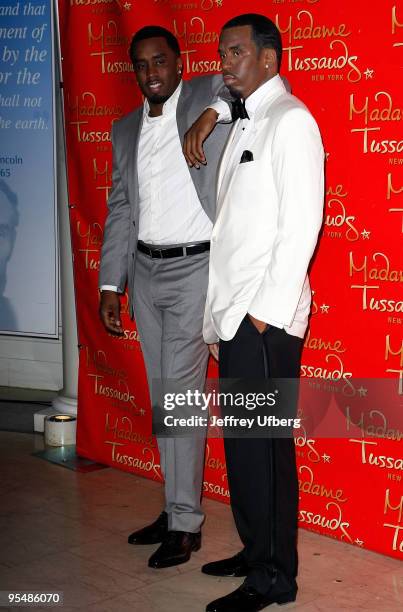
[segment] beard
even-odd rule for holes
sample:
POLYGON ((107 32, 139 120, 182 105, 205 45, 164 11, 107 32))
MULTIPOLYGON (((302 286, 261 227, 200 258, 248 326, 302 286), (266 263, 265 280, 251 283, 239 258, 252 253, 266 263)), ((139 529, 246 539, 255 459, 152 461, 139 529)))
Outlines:
POLYGON ((166 96, 153 95, 155 96, 148 97, 148 99, 149 103, 157 105, 162 104, 163 104, 171 97, 170 95, 166 96))
POLYGON ((227 88, 230 93, 232 97, 232 98, 237 99, 241 99, 242 97, 242 95, 239 90, 236 90, 230 87, 227 87, 227 88))

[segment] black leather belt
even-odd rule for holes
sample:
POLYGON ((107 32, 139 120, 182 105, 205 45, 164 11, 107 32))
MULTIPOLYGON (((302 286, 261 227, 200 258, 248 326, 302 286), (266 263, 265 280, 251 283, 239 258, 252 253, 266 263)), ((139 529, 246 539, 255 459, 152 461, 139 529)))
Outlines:
POLYGON ((138 242, 137 249, 152 258, 158 258, 160 259, 178 257, 189 256, 199 254, 210 250, 210 242, 207 241, 193 245, 164 248, 155 248, 146 246, 143 242, 138 242))

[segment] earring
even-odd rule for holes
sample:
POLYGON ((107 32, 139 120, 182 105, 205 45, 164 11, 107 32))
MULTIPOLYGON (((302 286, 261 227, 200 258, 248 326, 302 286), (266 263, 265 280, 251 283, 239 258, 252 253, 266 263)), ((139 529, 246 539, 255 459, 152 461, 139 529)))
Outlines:
POLYGON ((268 63, 267 65, 266 63, 265 68, 268 69, 269 67, 268 63))

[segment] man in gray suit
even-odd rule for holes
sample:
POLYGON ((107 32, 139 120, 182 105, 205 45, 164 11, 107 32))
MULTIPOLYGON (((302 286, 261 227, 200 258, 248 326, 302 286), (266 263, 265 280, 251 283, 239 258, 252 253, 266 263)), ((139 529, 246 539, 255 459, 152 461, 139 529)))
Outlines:
MULTIPOLYGON (((209 350, 201 337, 208 278, 209 241, 215 214, 215 177, 218 161, 229 130, 229 125, 219 125, 204 146, 208 165, 202 168, 189 168, 182 153, 181 144, 185 132, 223 87, 222 76, 198 78, 188 82, 182 82, 183 67, 177 40, 169 31, 157 26, 148 26, 136 32, 131 44, 130 53, 138 83, 145 98, 144 105, 114 124, 112 132, 113 154, 113 186, 109 197, 99 280, 101 290, 100 315, 107 332, 122 334, 119 296, 128 284, 131 316, 135 316, 145 362, 152 403, 156 405, 159 399, 153 391, 153 383, 170 379, 191 390, 203 390, 209 350)), ((200 549, 200 528, 204 518, 200 504, 204 459, 205 435, 193 437, 157 437, 165 483, 165 509, 154 523, 130 535, 128 541, 132 544, 162 543, 149 560, 149 566, 155 568, 167 567, 188 561, 192 551, 200 549)))

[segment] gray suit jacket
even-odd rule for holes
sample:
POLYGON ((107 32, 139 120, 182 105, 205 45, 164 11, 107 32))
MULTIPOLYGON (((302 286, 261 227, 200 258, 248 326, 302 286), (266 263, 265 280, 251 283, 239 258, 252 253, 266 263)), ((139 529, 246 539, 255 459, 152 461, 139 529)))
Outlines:
MULTIPOLYGON (((138 146, 143 118, 143 105, 114 124, 112 128, 113 162, 112 188, 108 200, 108 213, 105 225, 99 277, 99 285, 114 285, 123 293, 127 281, 130 303, 133 290, 135 261, 137 248, 139 219, 139 191, 137 169, 138 146)), ((190 81, 184 81, 178 102, 176 115, 179 135, 181 142, 185 133, 215 96, 226 94, 221 75, 194 78, 190 81)), ((189 168, 190 173, 202 206, 210 219, 215 221, 216 197, 216 175, 219 159, 232 124, 218 124, 203 146, 209 164, 199 170, 189 168)), ((133 317, 132 307, 130 311, 133 317)))

